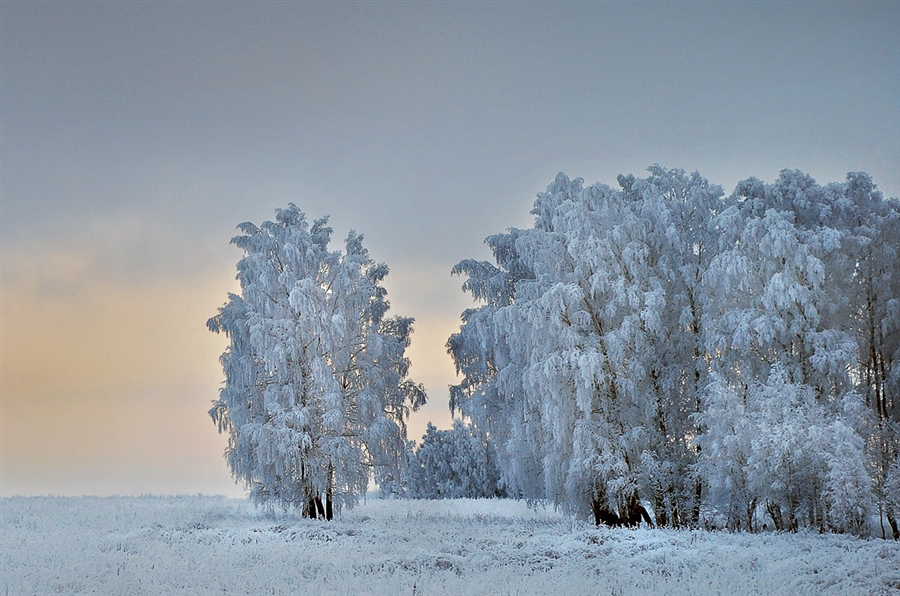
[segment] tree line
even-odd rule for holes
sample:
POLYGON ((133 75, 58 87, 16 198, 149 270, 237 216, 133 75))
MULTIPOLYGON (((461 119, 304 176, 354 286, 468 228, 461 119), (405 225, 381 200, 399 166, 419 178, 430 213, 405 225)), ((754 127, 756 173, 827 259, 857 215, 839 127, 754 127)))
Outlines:
POLYGON ((242 295, 232 295, 208 325, 231 340, 221 359, 227 380, 210 414, 228 438, 227 462, 258 503, 297 507, 310 517, 332 517, 334 508, 355 503, 372 474, 384 491, 425 498, 505 495, 553 504, 603 524, 793 530, 802 529, 900 536, 896 519, 900 505, 900 368, 893 366, 900 358, 900 202, 883 197, 867 174, 851 172, 844 182, 821 186, 803 172, 785 170, 771 185, 750 177, 728 195, 698 174, 652 166, 647 177, 619 176, 617 189, 560 175, 534 202, 532 229, 512 229, 486 238, 494 261, 463 260, 452 271, 481 306, 462 312, 462 325, 446 344, 461 380, 451 388, 450 409, 466 421, 445 432, 430 427, 419 447, 406 440, 406 417, 425 402, 425 389, 408 378, 411 317, 391 317, 382 282, 389 269, 370 258, 359 235, 351 231, 343 251, 330 251, 327 218, 310 223, 293 204, 259 227, 245 223, 234 243, 245 252, 237 267, 242 295))
POLYGON ((462 314, 462 327, 447 343, 462 381, 451 389, 451 408, 459 411, 496 445, 502 483, 513 496, 547 501, 607 524, 632 524, 648 517, 644 504, 651 506, 657 526, 795 530, 799 528, 866 534, 875 515, 897 539, 900 486, 898 393, 900 348, 900 203, 884 199, 866 173, 850 173, 844 182, 821 186, 803 172, 785 170, 771 185, 752 178, 740 182, 730 196, 698 174, 652 166, 646 179, 620 175, 616 189, 560 175, 534 203, 535 226, 487 237, 495 262, 462 260, 452 272, 466 277, 463 288, 483 304, 462 314))

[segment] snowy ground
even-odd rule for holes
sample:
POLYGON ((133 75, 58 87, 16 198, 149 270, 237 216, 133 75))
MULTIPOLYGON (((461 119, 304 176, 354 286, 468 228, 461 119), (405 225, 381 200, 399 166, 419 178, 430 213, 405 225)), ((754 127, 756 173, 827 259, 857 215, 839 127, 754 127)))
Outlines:
POLYGON ((213 497, 134 498, 3 498, 0 502, 0 595, 74 593, 129 594, 556 594, 569 596, 579 594, 900 594, 900 543, 811 534, 763 535, 657 530, 603 530, 546 509, 533 510, 515 501, 385 501, 372 499, 330 523, 307 520, 292 515, 268 517, 244 501, 213 497))

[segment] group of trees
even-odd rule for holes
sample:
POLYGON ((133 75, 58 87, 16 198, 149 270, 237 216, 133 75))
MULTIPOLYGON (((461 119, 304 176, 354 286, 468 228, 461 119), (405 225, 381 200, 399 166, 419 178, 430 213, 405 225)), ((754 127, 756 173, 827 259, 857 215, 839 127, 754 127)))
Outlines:
POLYGON ((698 174, 652 166, 646 179, 619 175, 617 189, 560 175, 534 203, 535 226, 488 237, 495 262, 463 260, 452 272, 467 277, 462 287, 482 304, 463 313, 461 329, 446 344, 462 380, 451 388, 450 408, 466 420, 443 432, 430 425, 420 446, 406 440, 405 420, 425 399, 424 388, 408 379, 411 318, 390 317, 382 283, 389 269, 370 258, 359 235, 350 232, 343 251, 330 251, 327 218, 310 223, 294 205, 276 212, 276 222, 243 225, 233 242, 245 252, 237 267, 242 295, 231 295, 208 326, 231 340, 221 359, 227 381, 209 414, 229 439, 226 460, 257 502, 297 507, 310 517, 331 517, 336 506, 352 505, 373 476, 385 492, 420 498, 509 496, 547 502, 610 525, 709 526, 751 530, 808 528, 866 534, 872 519, 886 520, 893 537, 900 538, 900 402, 900 202, 884 199, 867 174, 851 172, 844 182, 821 186, 805 173, 786 170, 770 185, 753 178, 740 182, 730 197, 698 174))
POLYGON ((504 492, 499 486, 499 472, 493 446, 470 425, 464 424, 462 420, 455 420, 451 430, 439 430, 430 423, 420 445, 410 442, 400 496, 421 499, 470 498, 491 498, 505 496, 504 492))
POLYGON ((495 263, 465 259, 453 271, 467 277, 463 287, 484 305, 463 312, 461 330, 447 342, 462 382, 451 388, 451 409, 458 410, 496 446, 502 484, 511 495, 546 501, 606 523, 633 523, 647 517, 646 504, 660 526, 711 525, 756 530, 770 523, 777 529, 809 528, 866 533, 873 514, 886 520, 898 538, 900 419, 900 266, 900 203, 883 199, 867 174, 851 172, 845 182, 821 186, 801 171, 784 171, 772 185, 753 178, 740 182, 730 197, 699 175, 653 166, 647 179, 620 175, 617 189, 560 175, 535 201, 533 229, 513 229, 487 238, 495 263))

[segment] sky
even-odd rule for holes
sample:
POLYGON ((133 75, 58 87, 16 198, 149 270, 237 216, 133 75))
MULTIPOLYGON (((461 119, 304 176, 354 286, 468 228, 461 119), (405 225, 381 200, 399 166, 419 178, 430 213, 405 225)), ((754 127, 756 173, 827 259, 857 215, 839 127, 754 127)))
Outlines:
POLYGON ((457 379, 444 343, 472 304, 449 271, 464 258, 490 259, 483 238, 511 227, 530 227, 532 201, 560 173, 614 186, 617 174, 642 175, 652 163, 698 172, 729 192, 744 177, 773 181, 784 168, 804 170, 821 183, 842 181, 849 171, 867 171, 886 196, 900 197, 900 2, 620 2, 64 3, 3 1, 0 5, 0 495, 219 494, 242 496, 222 457, 226 441, 206 414, 224 379, 218 360, 228 341, 206 330, 206 321, 238 286, 233 276, 241 252, 229 243, 239 222, 272 220, 275 209, 294 201, 311 219, 330 214, 336 248, 351 228, 363 233, 372 257, 391 267, 386 283, 394 314, 415 317, 411 375, 428 389, 429 404, 410 420, 410 438, 420 439, 428 420, 445 429, 451 425, 447 387, 457 379))

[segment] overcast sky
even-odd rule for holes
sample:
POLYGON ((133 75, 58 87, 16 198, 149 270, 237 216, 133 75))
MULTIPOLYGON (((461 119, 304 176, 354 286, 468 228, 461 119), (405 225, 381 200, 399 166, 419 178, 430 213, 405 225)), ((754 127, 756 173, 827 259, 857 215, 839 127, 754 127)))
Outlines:
POLYGON ((430 405, 412 421, 410 437, 419 439, 428 420, 448 428, 447 386, 456 378, 444 345, 469 303, 449 269, 464 258, 489 258, 482 239, 510 227, 531 226, 531 203, 559 172, 613 185, 618 173, 641 175, 653 163, 697 171, 729 192, 738 180, 752 176, 771 182, 782 168, 802 169, 822 183, 842 181, 848 171, 867 170, 886 196, 900 196, 900 2, 494 3, 4 3, 0 7, 0 275, 2 408, 0 494, 244 493, 231 479, 222 454, 225 443, 206 413, 223 379, 218 360, 226 340, 207 331, 204 323, 236 288, 234 266, 242 253, 228 244, 239 222, 273 219, 275 209, 293 201, 312 218, 330 213, 337 241, 352 228, 364 233, 372 256, 392 268, 387 281, 393 313, 416 317, 412 376, 428 387, 430 405))

